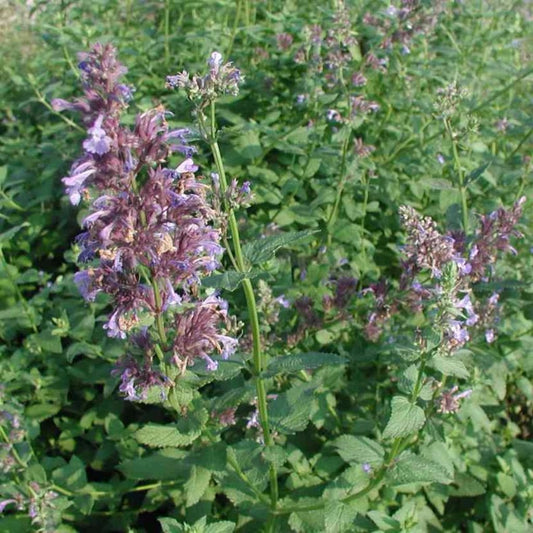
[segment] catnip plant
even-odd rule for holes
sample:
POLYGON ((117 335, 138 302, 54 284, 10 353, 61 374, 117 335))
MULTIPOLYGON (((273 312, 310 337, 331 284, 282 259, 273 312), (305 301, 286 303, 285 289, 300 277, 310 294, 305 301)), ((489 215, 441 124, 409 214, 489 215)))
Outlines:
MULTIPOLYGON (((249 523, 266 531, 351 531, 359 516, 370 516, 377 524, 380 495, 389 487, 438 484, 446 486, 454 482, 454 469, 438 458, 445 446, 446 422, 475 391, 461 351, 477 333, 488 343, 496 342, 499 293, 477 294, 484 283, 490 282, 499 254, 515 251, 511 240, 521 236, 517 228, 525 199, 521 197, 511 209, 500 208, 478 220, 478 228, 470 234, 466 221, 462 231, 441 232, 435 221, 404 205, 399 214, 405 236, 401 278, 391 285, 385 279, 362 288, 353 275, 335 275, 330 281, 331 294, 318 303, 304 297, 291 302, 282 295, 274 298, 262 267, 279 249, 313 237, 314 231, 276 233, 244 244, 236 213, 253 202, 251 183, 228 176, 219 142, 216 101, 223 96, 236 96, 244 79, 239 69, 215 51, 208 57, 206 73, 193 75, 184 70, 166 78, 167 89, 183 91, 193 108, 194 126, 174 129, 169 125, 172 115, 162 106, 138 113, 132 128, 123 121, 135 91, 122 80, 126 72, 111 45, 95 44, 88 53, 81 54, 79 66, 84 96, 73 101, 53 100, 54 110, 77 110, 87 131, 82 154, 63 181, 71 204, 83 206, 83 232, 76 239, 80 268, 73 279, 87 302, 104 299, 111 309, 104 326, 108 336, 123 342, 123 353, 112 370, 123 398, 140 406, 161 403, 165 415, 134 429, 137 442, 149 448, 184 451, 169 455, 185 465, 183 507, 195 506, 205 495, 229 528, 249 523), (363 437, 337 416, 334 395, 349 368, 348 354, 301 351, 309 342, 307 332, 321 328, 332 316, 354 326, 371 343, 382 339, 391 379, 386 415, 363 437), (323 456, 305 456, 296 437, 322 408, 339 425, 334 439, 322 441, 323 456), (282 353, 274 353, 265 336, 280 326, 280 308, 295 316, 282 353), (189 141, 198 135, 210 150, 206 166, 213 165, 209 179, 198 175, 197 148, 189 141), (247 311, 229 306, 224 297, 241 287, 247 311), (401 330, 394 318, 404 313, 415 317, 410 330, 401 330), (363 314, 351 303, 364 299, 372 309, 363 314), (216 388, 231 379, 235 389, 216 388), (299 481, 305 474, 313 481, 307 487, 299 481)), ((174 517, 160 519, 164 531, 185 531, 174 517)), ((358 137, 354 141, 359 158, 370 152, 358 137)), ((342 64, 330 83, 344 83, 342 64)), ((361 72, 350 81, 355 87, 364 85, 361 72)), ((22 505, 14 496, 0 505, 22 505)), ((361 97, 352 106, 372 105, 361 97)), ((289 39, 279 37, 280 46, 290 46, 289 39)), ((328 229, 337 214, 331 214, 328 229)))

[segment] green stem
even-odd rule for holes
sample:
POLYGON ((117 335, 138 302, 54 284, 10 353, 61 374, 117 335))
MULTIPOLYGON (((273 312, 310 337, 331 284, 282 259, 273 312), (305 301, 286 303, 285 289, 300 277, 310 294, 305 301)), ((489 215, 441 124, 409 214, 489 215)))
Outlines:
MULTIPOLYGON (((249 278, 245 278, 242 282, 251 326, 253 343, 252 348, 254 374, 259 416, 264 438, 265 445, 270 447, 274 444, 270 429, 268 416, 266 390, 261 374, 266 365, 266 358, 261 349, 260 329, 256 302, 252 284, 249 278)), ((221 193, 223 197, 228 218, 228 223, 232 239, 234 254, 234 259, 239 271, 243 274, 247 272, 241 245, 238 225, 233 208, 226 203, 225 196, 228 186, 222 158, 216 138, 216 127, 215 102, 210 103, 210 129, 208 140, 219 176, 221 193)), ((270 472, 271 507, 275 510, 278 500, 278 485, 276 467, 271 462, 270 472)))
POLYGON ((455 168, 458 176, 459 184, 459 188, 461 199, 463 228, 466 235, 468 232, 468 215, 467 196, 467 192, 464 180, 464 174, 462 169, 458 151, 457 143, 454 137, 450 122, 448 118, 444 118, 444 125, 451 142, 455 168))
POLYGON ((349 132, 343 143, 342 150, 342 154, 340 174, 341 178, 337 188, 337 191, 334 205, 331 211, 326 224, 327 228, 327 246, 331 246, 332 236, 332 230, 337 218, 341 199, 347 176, 346 175, 346 165, 347 153, 351 134, 349 132))
POLYGON ((160 340, 165 347, 167 343, 167 339, 162 316, 162 304, 160 291, 156 280, 152 278, 151 283, 154 292, 154 296, 156 311, 156 315, 155 317, 156 325, 160 339, 160 340))
POLYGON ((164 44, 165 64, 168 70, 170 63, 170 50, 169 46, 170 26, 170 0, 165 0, 164 13, 164 44))
POLYGON ((225 55, 228 59, 230 55, 231 55, 235 38, 236 37, 237 29, 239 21, 242 2, 242 0, 236 0, 236 8, 235 17, 229 44, 225 55))
MULTIPOLYGON (((355 493, 341 499, 341 502, 346 504, 356 500, 364 496, 379 486, 384 478, 389 468, 393 465, 396 458, 405 448, 412 437, 399 437, 394 440, 391 449, 382 465, 370 481, 366 487, 355 493)), ((276 509, 275 514, 280 515, 289 514, 293 512, 301 512, 318 510, 324 508, 326 502, 318 502, 318 503, 306 506, 290 506, 276 509)), ((423 385, 423 376, 429 354, 423 354, 421 360, 421 364, 419 368, 416 382, 411 395, 411 402, 416 401, 423 385)), ((433 412, 435 402, 431 402, 425 410, 426 418, 433 412)), ((434 398, 438 392, 436 390, 434 398)))
MULTIPOLYGON (((23 468, 27 468, 27 463, 23 461, 17 451, 13 445, 11 445, 11 450, 14 457, 18 464, 23 468)), ((1 425, 0 427, 0 434, 4 440, 7 444, 11 444, 11 442, 8 436, 5 432, 3 427, 1 425)))

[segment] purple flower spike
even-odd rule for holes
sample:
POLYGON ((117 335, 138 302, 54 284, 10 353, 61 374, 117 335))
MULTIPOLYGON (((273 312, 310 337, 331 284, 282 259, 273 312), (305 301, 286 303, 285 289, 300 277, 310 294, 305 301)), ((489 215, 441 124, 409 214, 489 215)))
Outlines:
POLYGON ((88 131, 90 137, 84 141, 83 146, 87 152, 99 155, 103 155, 108 152, 109 152, 111 143, 111 138, 107 136, 106 132, 102 127, 102 122, 104 117, 101 114, 97 119, 92 127, 88 131))

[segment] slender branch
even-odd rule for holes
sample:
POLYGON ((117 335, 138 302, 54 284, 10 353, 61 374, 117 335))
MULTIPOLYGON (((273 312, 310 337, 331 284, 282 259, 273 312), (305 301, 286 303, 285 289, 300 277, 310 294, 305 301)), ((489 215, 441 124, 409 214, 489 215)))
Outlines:
MULTIPOLYGON (((254 375, 260 423, 263 433, 265 445, 269 447, 273 445, 273 441, 269 424, 266 393, 265 385, 261 373, 266 365, 266 358, 261 349, 260 329, 256 302, 253 287, 249 278, 245 278, 242 283, 244 291, 252 333, 253 344, 252 348, 254 375)), ((242 250, 238 225, 233 208, 228 204, 225 196, 228 186, 222 158, 216 138, 216 127, 215 102, 210 103, 210 127, 208 140, 214 159, 220 181, 220 188, 228 218, 229 229, 231 234, 234 254, 234 259, 239 271, 245 274, 248 270, 242 250)), ((277 472, 275 466, 271 463, 270 472, 271 505, 275 510, 279 494, 278 489, 277 472)))
POLYGON ((448 118, 444 118, 444 125, 451 142, 455 168, 458 176, 459 184, 459 190, 461 198, 462 212, 462 217, 463 229, 466 235, 468 232, 468 215, 467 196, 467 192, 464 180, 464 175, 459 156, 457 144, 448 118))

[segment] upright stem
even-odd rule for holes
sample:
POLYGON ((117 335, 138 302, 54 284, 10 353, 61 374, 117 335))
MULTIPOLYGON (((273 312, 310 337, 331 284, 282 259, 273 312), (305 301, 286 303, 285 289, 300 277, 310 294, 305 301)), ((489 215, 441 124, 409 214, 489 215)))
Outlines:
POLYGON ((169 45, 170 23, 170 0, 165 0, 164 15, 164 43, 165 65, 168 67, 170 64, 170 50, 169 45))
POLYGON ((466 235, 468 232, 468 217, 467 194, 466 187, 464 181, 464 174, 461 165, 456 141, 448 118, 444 118, 444 122, 445 128, 451 142, 455 168, 458 176, 459 184, 459 188, 461 199, 462 211, 463 229, 466 235))
POLYGON ((158 284, 156 279, 152 278, 151 282, 154 293, 154 297, 156 309, 156 314, 155 318, 157 329, 159 334, 160 340, 165 347, 167 343, 167 339, 162 316, 162 304, 160 292, 158 284))
MULTIPOLYGON (((266 357, 261 350, 260 331, 257 307, 252 284, 249 278, 245 278, 242 282, 251 326, 253 343, 252 347, 254 375, 259 416, 264 438, 265 445, 270 447, 274 445, 269 425, 266 390, 261 374, 266 365, 266 357)), ((228 186, 224 167, 219 147, 216 138, 216 128, 215 105, 213 101, 210 106, 210 129, 208 139, 219 177, 221 194, 224 196, 228 186)), ((228 222, 233 244, 235 262, 238 270, 243 273, 247 271, 240 241, 240 236, 237 222, 233 208, 226 204, 225 208, 228 218, 228 222)), ((270 471, 271 505, 274 510, 277 506, 278 494, 278 485, 276 467, 271 462, 270 471)))
POLYGON ((342 150, 341 168, 340 171, 341 178, 337 188, 337 191, 334 205, 326 223, 327 227, 327 245, 330 246, 332 239, 332 230, 337 218, 338 212, 343 191, 346 181, 346 163, 348 146, 351 134, 349 132, 343 143, 342 150))

